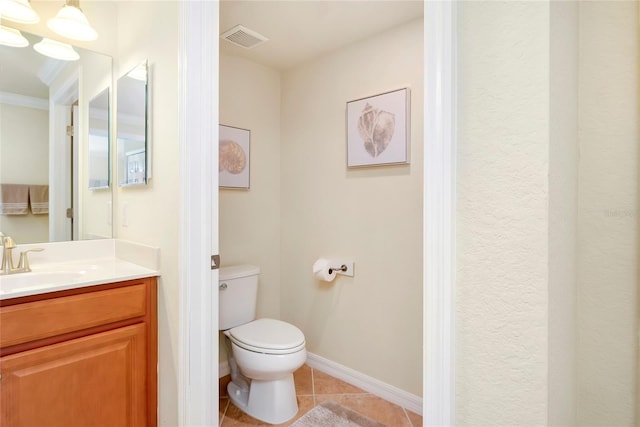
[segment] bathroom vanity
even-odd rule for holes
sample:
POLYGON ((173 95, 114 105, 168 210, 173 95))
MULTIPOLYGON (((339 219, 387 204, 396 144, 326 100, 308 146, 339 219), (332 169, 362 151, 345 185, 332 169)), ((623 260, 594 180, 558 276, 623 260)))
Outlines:
POLYGON ((100 259, 85 264, 64 264, 64 271, 55 269, 0 278, 0 317, 0 425, 4 427, 43 426, 157 426, 157 281, 155 272, 117 259, 100 259), (24 286, 30 280, 50 282, 49 286, 24 286), (12 280, 22 286, 11 290, 12 280), (84 272, 77 277, 73 276, 74 271, 84 272))

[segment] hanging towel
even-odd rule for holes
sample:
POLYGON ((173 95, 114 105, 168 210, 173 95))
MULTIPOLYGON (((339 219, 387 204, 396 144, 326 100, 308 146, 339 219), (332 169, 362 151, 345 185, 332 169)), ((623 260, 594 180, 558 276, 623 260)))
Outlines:
POLYGON ((41 214, 48 214, 49 210, 49 185, 29 185, 29 195, 31 207, 31 211, 34 215, 41 214))
POLYGON ((0 214, 9 215, 24 215, 28 214, 29 186, 21 184, 0 184, 0 214))

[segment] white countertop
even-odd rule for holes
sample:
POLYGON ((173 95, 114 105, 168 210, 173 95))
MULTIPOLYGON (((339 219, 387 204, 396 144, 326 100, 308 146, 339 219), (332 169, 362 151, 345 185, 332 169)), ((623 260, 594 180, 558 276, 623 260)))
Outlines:
MULTIPOLYGON (((147 247, 136 248, 134 244, 126 242, 126 253, 118 250, 122 243, 116 243, 112 242, 113 252, 108 247, 85 252, 81 260, 75 251, 66 251, 69 247, 52 246, 48 244, 36 245, 50 251, 49 257, 36 257, 42 253, 30 253, 30 262, 32 271, 28 273, 17 273, 9 275, 0 275, 0 300, 91 286, 141 278, 158 276, 159 272, 154 267, 153 262, 147 262, 149 258, 153 259, 155 249, 147 247), (73 257, 66 259, 57 256, 61 249, 68 253, 75 253, 73 257), (119 252, 126 255, 127 260, 117 256, 119 252), (135 262, 138 253, 142 262, 135 262), (55 257, 51 257, 51 252, 55 253, 55 257)), ((92 248, 79 242, 82 249, 87 250, 92 248)), ((103 246, 107 243, 103 242, 99 244, 103 246)), ((72 245, 77 242, 68 242, 72 245)))

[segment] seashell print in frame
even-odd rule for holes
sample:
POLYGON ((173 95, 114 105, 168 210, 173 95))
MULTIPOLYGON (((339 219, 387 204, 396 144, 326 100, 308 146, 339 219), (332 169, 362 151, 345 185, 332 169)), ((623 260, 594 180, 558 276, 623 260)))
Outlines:
POLYGON ((219 125, 219 155, 218 159, 219 179, 219 187, 233 189, 249 189, 250 179, 250 130, 243 129, 224 125, 219 125))
POLYGON ((409 128, 410 106, 410 92, 408 87, 352 101, 347 102, 346 122, 347 144, 347 168, 409 163, 409 128))

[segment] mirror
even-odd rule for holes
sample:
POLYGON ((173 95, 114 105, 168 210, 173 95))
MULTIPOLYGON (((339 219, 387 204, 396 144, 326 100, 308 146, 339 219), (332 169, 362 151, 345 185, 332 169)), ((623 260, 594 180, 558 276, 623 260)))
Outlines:
MULTIPOLYGON (((101 99, 98 95, 111 87, 113 82, 112 57, 73 46, 80 58, 72 62, 54 59, 36 52, 33 46, 41 41, 43 37, 21 31, 30 45, 18 48, 0 44, 0 184, 35 185, 48 186, 48 208, 36 215, 30 208, 26 214, 16 215, 0 214, 0 230, 13 237, 18 244, 112 237, 111 213, 112 197, 111 191, 89 189, 95 169, 89 159, 97 153, 94 147, 89 148, 89 121, 90 99, 101 99)), ((104 164, 99 187, 107 189, 110 183, 104 184, 104 164)), ((107 133, 107 149, 109 144, 109 137, 107 133)))
POLYGON ((109 179, 110 175, 109 170, 109 130, 110 126, 109 119, 109 90, 107 88, 89 102, 89 114, 88 169, 89 173, 88 188, 93 190, 104 189, 108 189, 110 184, 109 179))
POLYGON ((118 182, 119 186, 145 185, 150 177, 149 164, 149 158, 150 148, 148 130, 148 67, 147 62, 143 62, 128 73, 118 79, 117 86, 117 144, 118 182))

